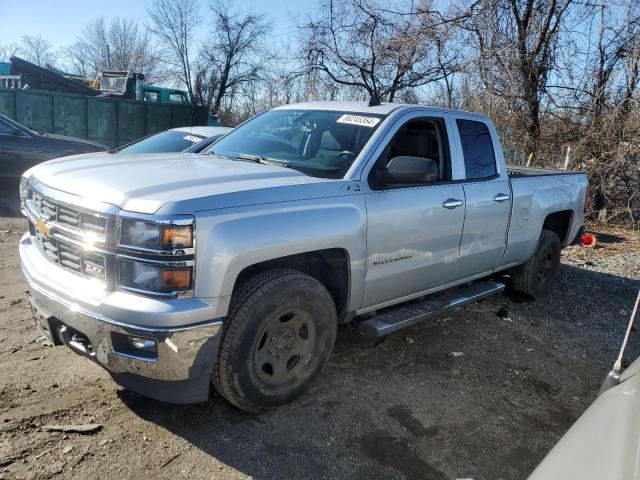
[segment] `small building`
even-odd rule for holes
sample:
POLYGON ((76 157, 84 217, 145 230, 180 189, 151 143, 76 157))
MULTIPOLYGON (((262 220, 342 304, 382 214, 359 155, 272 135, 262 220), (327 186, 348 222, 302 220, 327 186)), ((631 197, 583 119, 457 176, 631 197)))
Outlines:
POLYGON ((70 78, 64 76, 50 68, 41 67, 18 57, 13 56, 9 65, 9 73, 1 79, 8 81, 6 86, 3 82, 2 86, 6 88, 28 88, 36 90, 48 91, 66 93, 71 93, 89 96, 94 96, 99 93, 80 81, 70 78), (14 83, 10 84, 11 79, 14 83))
POLYGON ((11 62, 0 62, 0 87, 7 88, 14 88, 18 89, 22 88, 21 75, 11 75, 11 62))

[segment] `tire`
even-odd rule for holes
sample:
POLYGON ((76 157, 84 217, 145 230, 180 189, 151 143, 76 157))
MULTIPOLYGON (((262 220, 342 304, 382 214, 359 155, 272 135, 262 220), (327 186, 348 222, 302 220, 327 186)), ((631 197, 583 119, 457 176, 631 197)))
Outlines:
POLYGON ((512 274, 513 289, 535 299, 543 298, 551 292, 560 266, 560 259, 561 243, 557 234, 551 230, 543 229, 540 236, 536 249, 533 254, 526 263, 516 268, 512 274))
POLYGON ((325 365, 330 355, 336 338, 337 320, 335 304, 328 290, 315 278, 294 270, 277 269, 258 274, 244 283, 232 297, 231 304, 223 329, 220 352, 213 370, 213 386, 224 398, 237 407, 248 412, 257 412, 289 402, 306 391, 325 365))

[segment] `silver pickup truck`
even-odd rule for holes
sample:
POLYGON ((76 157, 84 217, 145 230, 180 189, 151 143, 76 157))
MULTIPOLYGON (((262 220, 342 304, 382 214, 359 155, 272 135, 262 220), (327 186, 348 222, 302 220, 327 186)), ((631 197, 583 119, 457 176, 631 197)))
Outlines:
POLYGON ((380 336, 500 291, 506 286, 500 280, 508 275, 513 288, 537 299, 550 291, 558 269, 561 248, 573 242, 582 232, 587 188, 585 174, 506 167, 496 132, 487 116, 412 105, 358 102, 320 102, 282 106, 253 117, 202 154, 127 155, 115 157, 85 155, 52 160, 25 172, 21 182, 21 202, 31 230, 20 240, 20 256, 36 322, 52 344, 64 344, 106 368, 117 383, 155 399, 183 403, 207 400, 211 385, 235 406, 251 412, 286 403, 305 391, 324 366, 332 350, 338 323, 353 322, 363 334, 380 336))

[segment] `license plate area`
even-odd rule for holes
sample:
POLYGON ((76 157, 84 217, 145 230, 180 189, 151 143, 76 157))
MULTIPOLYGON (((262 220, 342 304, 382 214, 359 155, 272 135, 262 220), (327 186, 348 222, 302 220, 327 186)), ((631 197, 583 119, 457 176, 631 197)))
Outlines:
POLYGON ((38 307, 31 297, 29 301, 34 321, 37 327, 46 339, 51 345, 60 345, 61 343, 53 333, 53 320, 56 319, 52 315, 38 307))

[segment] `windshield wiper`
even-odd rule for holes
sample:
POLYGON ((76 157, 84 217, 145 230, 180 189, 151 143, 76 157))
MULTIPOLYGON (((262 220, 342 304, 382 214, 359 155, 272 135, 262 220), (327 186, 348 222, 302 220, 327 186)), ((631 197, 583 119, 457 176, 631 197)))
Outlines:
POLYGON ((279 166, 285 168, 290 168, 287 164, 280 162, 268 159, 262 155, 237 154, 236 159, 244 161, 251 161, 255 163, 267 164, 270 165, 279 166))

